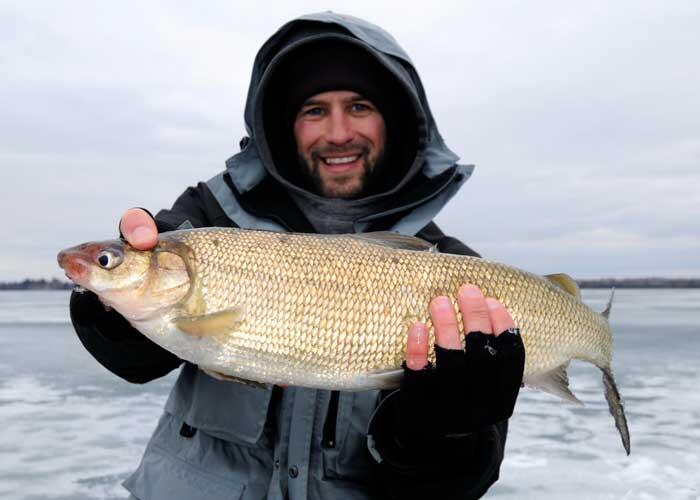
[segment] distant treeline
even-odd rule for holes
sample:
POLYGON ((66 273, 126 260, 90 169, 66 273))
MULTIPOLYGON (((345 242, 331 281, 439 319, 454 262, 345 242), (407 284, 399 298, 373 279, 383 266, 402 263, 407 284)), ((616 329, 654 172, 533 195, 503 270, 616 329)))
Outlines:
POLYGON ((17 282, 0 282, 0 290, 67 290, 72 289, 74 285, 72 283, 54 278, 51 280, 41 279, 37 280, 31 279, 27 279, 17 282))
POLYGON ((700 288, 700 278, 668 278, 648 277, 646 278, 625 278, 623 279, 609 278, 583 280, 577 280, 580 288, 676 288, 700 288))
MULTIPOLYGON (((590 279, 586 279, 576 280, 581 288, 654 288, 700 288, 700 278, 665 278, 650 277, 646 278, 624 278, 620 279, 614 278, 590 279)), ((51 280, 41 279, 37 280, 31 279, 27 279, 17 282, 0 282, 0 290, 67 290, 72 289, 74 285, 70 282, 54 278, 51 280)))

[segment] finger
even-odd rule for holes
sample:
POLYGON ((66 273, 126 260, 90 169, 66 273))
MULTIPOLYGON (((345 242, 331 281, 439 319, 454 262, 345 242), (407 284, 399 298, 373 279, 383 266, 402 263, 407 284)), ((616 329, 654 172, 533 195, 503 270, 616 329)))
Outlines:
POLYGON ((157 229, 155 222, 150 215, 143 210, 138 208, 133 208, 126 211, 120 222, 120 230, 127 242, 137 249, 142 250, 147 250, 152 248, 156 245, 158 236, 157 229))
POLYGON ((424 323, 418 322, 409 327, 407 338, 406 365, 410 370, 422 370, 428 363, 428 330, 424 323))
POLYGON ((110 312, 112 310, 111 306, 110 306, 106 303, 105 302, 102 297, 98 296, 98 299, 104 308, 106 312, 110 312))
POLYGON ((430 304, 429 309, 432 322, 434 326, 436 344, 446 349, 462 349, 462 346, 458 324, 452 301, 447 297, 441 296, 433 299, 430 304))
POLYGON ((484 296, 479 288, 473 285, 465 284, 458 291, 458 303, 462 316, 465 333, 474 332, 480 332, 489 334, 493 332, 489 313, 484 296))
POLYGON ((515 327, 515 323, 503 304, 495 298, 488 297, 486 300, 487 307, 489 312, 491 324, 495 335, 498 336, 507 329, 515 327))

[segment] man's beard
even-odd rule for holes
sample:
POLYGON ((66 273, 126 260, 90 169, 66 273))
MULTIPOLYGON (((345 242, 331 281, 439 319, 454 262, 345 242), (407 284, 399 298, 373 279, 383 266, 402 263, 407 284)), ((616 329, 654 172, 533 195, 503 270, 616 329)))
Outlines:
MULTIPOLYGON (((311 184, 317 193, 327 197, 345 199, 357 199, 367 196, 372 190, 373 186, 376 182, 378 175, 382 170, 384 159, 384 148, 380 149, 376 158, 370 157, 370 148, 365 144, 352 144, 341 147, 329 145, 317 150, 311 150, 309 158, 299 155, 299 161, 303 177, 311 184), (320 163, 324 162, 323 157, 331 156, 351 155, 359 154, 362 168, 358 188, 349 192, 339 192, 328 188, 320 174, 320 163)), ((356 173, 352 172, 346 176, 339 175, 334 177, 336 184, 340 184, 355 177, 356 173)))

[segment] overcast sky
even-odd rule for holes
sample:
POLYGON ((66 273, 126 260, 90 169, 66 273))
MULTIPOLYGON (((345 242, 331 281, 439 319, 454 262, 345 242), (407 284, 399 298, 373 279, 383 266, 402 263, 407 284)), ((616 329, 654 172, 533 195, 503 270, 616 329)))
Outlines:
POLYGON ((120 214, 130 206, 144 206, 154 211, 170 205, 184 188, 219 172, 244 134, 243 109, 252 63, 257 49, 277 28, 296 15, 328 9, 365 18, 389 30, 410 54, 425 84, 431 105, 446 143, 467 163, 477 164, 473 176, 438 218, 439 225, 488 257, 539 273, 567 272, 575 277, 700 276, 700 4, 694 1, 538 2, 441 2, 439 10, 422 3, 364 1, 346 2, 289 2, 116 2, 0 1, 0 200, 6 237, 0 247, 0 280, 62 276, 54 260, 58 249, 84 241, 113 237, 120 214))

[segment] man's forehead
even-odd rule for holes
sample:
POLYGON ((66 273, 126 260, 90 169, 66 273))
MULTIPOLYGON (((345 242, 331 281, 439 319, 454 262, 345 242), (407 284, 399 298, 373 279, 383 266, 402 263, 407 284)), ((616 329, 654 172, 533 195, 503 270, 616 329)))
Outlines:
POLYGON ((371 101, 358 92, 347 90, 335 90, 333 91, 328 91, 316 94, 309 97, 302 103, 302 107, 314 104, 321 104, 336 101, 344 102, 371 101))

